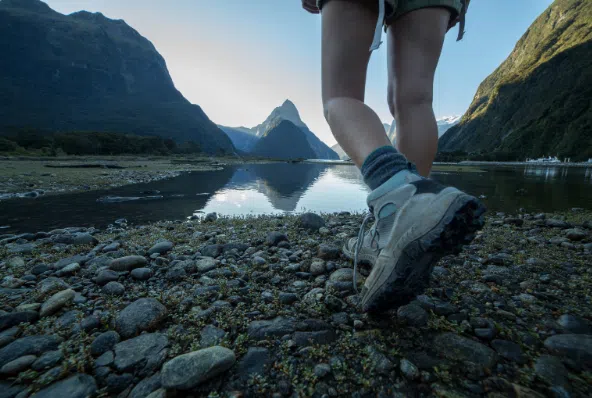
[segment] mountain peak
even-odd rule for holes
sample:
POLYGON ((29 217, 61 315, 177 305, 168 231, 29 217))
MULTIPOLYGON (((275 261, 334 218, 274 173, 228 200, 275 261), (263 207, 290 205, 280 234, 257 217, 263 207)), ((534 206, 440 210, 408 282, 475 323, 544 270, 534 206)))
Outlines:
POLYGON ((283 102, 283 103, 280 108, 289 110, 296 109, 296 107, 294 103, 291 100, 287 99, 283 102))

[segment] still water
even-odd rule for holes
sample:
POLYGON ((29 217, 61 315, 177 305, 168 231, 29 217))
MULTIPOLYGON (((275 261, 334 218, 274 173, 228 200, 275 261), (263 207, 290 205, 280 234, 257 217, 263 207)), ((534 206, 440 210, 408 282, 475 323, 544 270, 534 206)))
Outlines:
MULTIPOLYGON (((179 220, 204 212, 216 212, 222 215, 250 215, 287 213, 308 211, 321 212, 334 212, 341 211, 360 212, 366 209, 365 199, 368 192, 357 169, 348 165, 298 164, 277 163, 231 166, 219 171, 187 173, 173 179, 116 188, 109 190, 50 196, 33 199, 17 199, 0 202, 0 233, 45 231, 71 226, 102 228, 120 218, 126 218, 132 225, 162 220, 179 220)), ((530 211, 546 211, 565 210, 575 207, 592 209, 592 168, 525 167, 480 167, 478 172, 459 171, 453 168, 445 172, 433 172, 433 178, 447 185, 453 185, 473 195, 480 196, 490 210, 512 212, 522 207, 530 211)))

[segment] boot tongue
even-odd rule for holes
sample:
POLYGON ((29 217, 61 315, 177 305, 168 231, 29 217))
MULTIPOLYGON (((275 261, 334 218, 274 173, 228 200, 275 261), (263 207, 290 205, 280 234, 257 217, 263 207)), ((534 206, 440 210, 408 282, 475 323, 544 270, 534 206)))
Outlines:
POLYGON ((367 203, 369 207, 371 207, 371 203, 382 196, 391 191, 398 188, 403 185, 412 181, 417 180, 422 178, 414 173, 408 170, 402 170, 394 175, 388 180, 381 185, 370 193, 367 198, 367 203))

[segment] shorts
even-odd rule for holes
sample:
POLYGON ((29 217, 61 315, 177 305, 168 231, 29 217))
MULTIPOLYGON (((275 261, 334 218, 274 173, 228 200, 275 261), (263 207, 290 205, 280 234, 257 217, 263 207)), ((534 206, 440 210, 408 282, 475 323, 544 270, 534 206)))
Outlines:
MULTIPOLYGON (((384 24, 387 26, 406 13, 424 8, 435 7, 443 7, 449 9, 451 12, 451 20, 456 19, 461 12, 462 8, 461 0, 385 0, 385 19, 384 24)), ((350 1, 356 1, 367 5, 373 9, 378 10, 378 0, 347 0, 350 1)), ((317 0, 317 5, 320 11, 329 0, 317 0)))

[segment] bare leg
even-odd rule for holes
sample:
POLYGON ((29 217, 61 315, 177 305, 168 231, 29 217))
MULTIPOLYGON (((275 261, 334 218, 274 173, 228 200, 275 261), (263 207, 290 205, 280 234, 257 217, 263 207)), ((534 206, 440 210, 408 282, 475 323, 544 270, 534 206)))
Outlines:
POLYGON ((438 134, 436 121, 432 105, 434 76, 441 52, 451 12, 444 8, 425 8, 402 15, 388 30, 388 60, 389 76, 388 97, 389 107, 397 123, 397 132, 396 145, 398 150, 416 165, 420 174, 427 177, 431 170, 438 146, 438 134))
POLYGON ((377 148, 391 144, 386 135, 381 121, 374 111, 364 104, 364 98, 367 68, 370 55, 369 48, 371 44, 378 14, 357 1, 333 1, 327 2, 322 11, 322 93, 325 116, 334 136, 342 148, 351 158, 357 166, 361 167, 367 156, 377 148))

